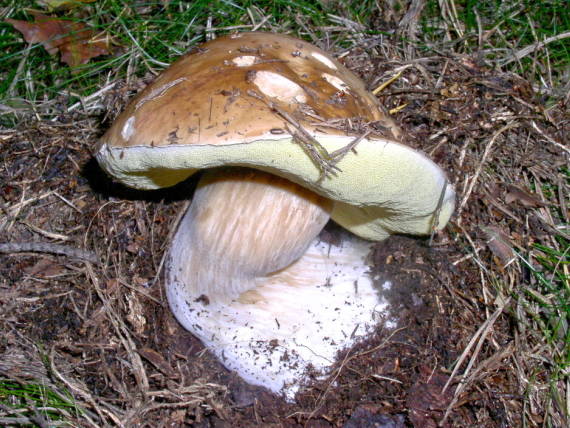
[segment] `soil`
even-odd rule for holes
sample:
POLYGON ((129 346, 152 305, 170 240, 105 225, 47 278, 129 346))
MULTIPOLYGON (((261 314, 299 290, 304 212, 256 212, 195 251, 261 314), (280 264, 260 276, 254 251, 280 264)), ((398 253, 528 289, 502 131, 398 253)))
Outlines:
MULTIPOLYGON (((109 181, 89 153, 98 138, 135 88, 123 83, 107 94, 108 118, 62 113, 56 121, 25 121, 16 129, 2 129, 0 242, 57 242, 96 253, 100 263, 90 264, 69 255, 17 252, 0 256, 0 370, 3 376, 20 379, 43 379, 49 386, 70 391, 88 416, 98 424, 149 427, 193 426, 205 427, 506 427, 519 426, 525 407, 525 390, 514 368, 519 361, 513 351, 516 330, 509 299, 516 284, 531 280, 527 269, 516 263, 505 266, 512 247, 527 252, 532 243, 547 242, 556 232, 543 208, 557 206, 561 216, 569 215, 557 192, 544 196, 534 185, 545 182, 559 182, 566 155, 554 142, 568 140, 567 106, 560 104, 547 108, 529 84, 518 77, 488 69, 467 57, 430 57, 405 70, 403 83, 379 95, 387 107, 405 106, 395 117, 406 129, 406 141, 427 153, 447 171, 458 193, 458 210, 447 229, 429 238, 394 236, 376 245, 371 257, 371 276, 393 284, 389 297, 397 328, 378 330, 364 342, 341 353, 329 377, 315 380, 289 403, 261 388, 250 386, 222 367, 200 342, 178 325, 167 308, 163 291, 162 260, 172 225, 193 191, 193 179, 165 191, 139 192, 109 181), (473 336, 498 311, 476 351, 469 345, 473 336), (461 374, 472 357, 474 367, 461 385, 461 374), (458 373, 452 369, 466 349, 470 350, 458 373)), ((374 79, 397 66, 393 60, 371 57, 358 49, 344 60, 373 86, 374 79)), ((329 224, 322 239, 343 239, 337 227, 329 224)), ((527 422, 540 425, 542 415, 538 409, 527 422)), ((74 425, 86 425, 84 419, 76 415, 74 425)))

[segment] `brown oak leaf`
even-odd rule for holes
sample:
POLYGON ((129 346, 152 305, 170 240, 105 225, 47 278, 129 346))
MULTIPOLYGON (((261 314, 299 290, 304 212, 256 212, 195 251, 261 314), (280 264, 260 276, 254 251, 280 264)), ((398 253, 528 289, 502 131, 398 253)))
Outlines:
POLYGON ((61 52, 61 60, 72 67, 87 63, 92 58, 102 55, 109 54, 109 46, 108 37, 98 34, 91 30, 83 23, 68 21, 33 12, 35 22, 31 23, 26 21, 10 19, 5 20, 24 35, 25 41, 31 44, 40 42, 51 55, 55 55, 57 52, 61 52))
POLYGON ((505 267, 511 263, 516 258, 508 233, 497 226, 489 225, 480 227, 486 236, 487 240, 486 242, 493 255, 497 257, 499 262, 499 266, 505 267))
POLYGON ((546 206, 547 204, 539 200, 535 195, 531 194, 527 191, 513 185, 507 185, 507 193, 505 197, 505 201, 509 204, 516 201, 523 205, 524 207, 529 208, 533 208, 546 206))

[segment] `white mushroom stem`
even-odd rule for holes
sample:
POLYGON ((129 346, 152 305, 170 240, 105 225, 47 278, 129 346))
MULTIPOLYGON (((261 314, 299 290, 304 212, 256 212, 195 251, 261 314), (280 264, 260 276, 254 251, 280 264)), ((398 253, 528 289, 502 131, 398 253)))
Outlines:
POLYGON ((201 299, 208 302, 223 301, 236 298, 242 293, 255 287, 255 278, 275 272, 286 267, 301 257, 329 219, 332 202, 292 182, 264 172, 238 168, 206 173, 199 182, 190 208, 182 220, 171 248, 171 257, 179 270, 172 273, 177 281, 184 284, 186 298, 201 299))
POLYGON ((368 274, 368 267, 365 261, 371 245, 354 237, 337 246, 320 242, 316 237, 329 218, 332 203, 308 190, 281 178, 257 171, 234 169, 221 173, 217 172, 207 173, 199 183, 191 206, 178 227, 168 256, 166 292, 171 309, 182 325, 198 337, 221 361, 228 369, 235 370, 245 381, 263 386, 290 399, 308 379, 306 374, 310 367, 313 373, 325 373, 335 360, 337 353, 370 333, 382 317, 386 306, 379 291, 368 274))

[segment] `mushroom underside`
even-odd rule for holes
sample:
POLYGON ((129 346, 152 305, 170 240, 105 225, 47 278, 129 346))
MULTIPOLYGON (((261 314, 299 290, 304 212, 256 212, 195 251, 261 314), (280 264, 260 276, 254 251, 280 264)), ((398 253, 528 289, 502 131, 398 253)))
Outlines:
POLYGON ((168 258, 167 295, 171 309, 181 324, 199 338, 220 360, 228 369, 235 371, 245 380, 291 398, 307 379, 308 368, 323 375, 334 362, 337 353, 367 335, 383 316, 386 306, 368 274, 366 260, 371 244, 354 237, 337 246, 319 241, 317 236, 329 218, 330 202, 299 186, 268 174, 237 169, 220 175, 208 174, 199 183, 191 207, 184 216, 174 237, 168 258))
MULTIPOLYGON (((376 241, 384 239, 394 232, 410 234, 428 234, 434 229, 441 229, 448 222, 454 207, 454 190, 448 183, 445 173, 432 161, 422 154, 397 142, 383 139, 362 139, 354 152, 350 151, 336 164, 340 171, 321 178, 322 169, 308 157, 305 149, 290 136, 273 136, 243 143, 224 145, 207 144, 186 146, 114 148, 103 144, 96 156, 105 168, 129 186, 148 189, 172 185, 188 177, 199 169, 233 165, 238 165, 266 171, 297 183, 327 198, 335 200, 332 218, 351 232, 363 238, 376 241)), ((325 136, 315 134, 314 138, 330 153, 344 149, 355 137, 325 136)))

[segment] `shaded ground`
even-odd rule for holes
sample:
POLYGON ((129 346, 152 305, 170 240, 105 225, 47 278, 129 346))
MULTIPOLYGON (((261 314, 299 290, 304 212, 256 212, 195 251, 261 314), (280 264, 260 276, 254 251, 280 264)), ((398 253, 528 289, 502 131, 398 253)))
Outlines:
MULTIPOLYGON (((535 350, 537 343, 521 341, 515 321, 520 310, 519 292, 534 280, 527 267, 513 258, 512 247, 529 258, 534 243, 555 246, 558 238, 568 239, 560 222, 568 222, 567 147, 569 120, 566 104, 546 105, 521 78, 483 68, 474 58, 436 56, 405 61, 386 45, 371 56, 381 40, 369 39, 365 49, 355 49, 343 61, 366 79, 371 89, 401 69, 403 76, 378 96, 390 108, 402 107, 395 117, 407 129, 407 142, 427 153, 447 171, 458 192, 458 211, 448 228, 431 239, 395 237, 377 245, 371 259, 376 277, 398 284, 391 297, 399 323, 396 331, 379 331, 365 343, 343 353, 329 379, 317 380, 290 404, 261 389, 248 386, 226 370, 189 334, 179 327, 167 310, 162 289, 161 263, 170 229, 193 186, 191 181, 166 192, 140 193, 109 182, 92 161, 90 149, 132 93, 145 83, 119 86, 105 96, 110 117, 87 118, 62 113, 56 122, 27 121, 14 130, 2 130, 0 242, 57 242, 95 252, 101 264, 88 264, 72 256, 20 253, 0 256, 0 373, 16 380, 40 380, 58 390, 68 390, 78 403, 68 416, 82 426, 111 424, 148 427, 194 425, 201 427, 350 427, 520 426, 522 417, 531 425, 540 425, 545 414, 524 374, 532 373, 536 385, 546 384, 544 362, 520 357, 535 350), (464 355, 454 374, 454 363, 464 355)), ((339 230, 330 226, 325 239, 334 239, 339 230)), ((565 424, 562 416, 553 423, 565 424)))

